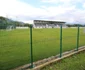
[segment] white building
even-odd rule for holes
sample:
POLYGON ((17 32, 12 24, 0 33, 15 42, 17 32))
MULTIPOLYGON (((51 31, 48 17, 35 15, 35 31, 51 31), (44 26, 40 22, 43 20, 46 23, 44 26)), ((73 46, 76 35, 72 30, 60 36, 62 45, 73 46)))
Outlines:
POLYGON ((55 21, 43 20, 34 20, 26 22, 33 25, 33 28, 56 28, 60 27, 61 24, 63 27, 66 27, 65 22, 59 21, 55 21))

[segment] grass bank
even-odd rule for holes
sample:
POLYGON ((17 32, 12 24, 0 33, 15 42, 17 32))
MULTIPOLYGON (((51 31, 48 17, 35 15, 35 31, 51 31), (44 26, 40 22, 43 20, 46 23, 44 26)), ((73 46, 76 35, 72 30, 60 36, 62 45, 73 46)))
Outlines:
POLYGON ((76 54, 71 57, 67 58, 55 63, 56 64, 52 64, 48 66, 41 70, 85 70, 85 51, 83 52, 82 52, 78 54, 76 54))

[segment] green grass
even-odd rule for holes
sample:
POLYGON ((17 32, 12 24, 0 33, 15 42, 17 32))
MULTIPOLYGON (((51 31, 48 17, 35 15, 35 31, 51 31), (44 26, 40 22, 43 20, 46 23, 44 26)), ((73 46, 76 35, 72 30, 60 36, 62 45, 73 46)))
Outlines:
MULTIPOLYGON (((24 30, 20 29, 22 30, 14 30, 10 31, 0 30, 0 70, 8 70, 19 66, 22 65, 29 63, 30 63, 30 43, 29 39, 30 35, 29 29, 22 29, 24 30)), ((34 61, 35 61, 45 58, 58 54, 59 54, 60 39, 59 37, 60 33, 60 29, 56 28, 58 29, 33 29, 33 51, 34 61)), ((63 29, 63 52, 68 50, 75 49, 76 47, 76 39, 77 29, 65 28, 67 29, 63 29)), ((85 33, 83 33, 83 29, 80 29, 80 42, 79 46, 81 46, 85 45, 85 33)))
POLYGON ((42 69, 43 70, 85 70, 85 53, 84 55, 85 52, 85 51, 78 54, 76 54, 71 57, 67 58, 55 63, 56 64, 52 64, 42 69))

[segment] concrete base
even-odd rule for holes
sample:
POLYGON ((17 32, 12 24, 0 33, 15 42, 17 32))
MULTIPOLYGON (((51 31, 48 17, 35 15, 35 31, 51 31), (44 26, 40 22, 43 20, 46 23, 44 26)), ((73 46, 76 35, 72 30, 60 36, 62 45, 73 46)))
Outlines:
POLYGON ((63 53, 61 58, 60 59, 59 54, 55 56, 52 56, 48 58, 42 59, 44 60, 39 60, 39 61, 32 63, 34 64, 34 68, 30 69, 29 66, 30 68, 30 64, 29 64, 22 66, 19 67, 15 69, 11 69, 14 70, 40 70, 46 66, 53 63, 57 62, 63 59, 71 56, 80 52, 85 51, 85 46, 82 46, 81 48, 80 46, 77 52, 76 49, 69 51, 67 51, 63 53))

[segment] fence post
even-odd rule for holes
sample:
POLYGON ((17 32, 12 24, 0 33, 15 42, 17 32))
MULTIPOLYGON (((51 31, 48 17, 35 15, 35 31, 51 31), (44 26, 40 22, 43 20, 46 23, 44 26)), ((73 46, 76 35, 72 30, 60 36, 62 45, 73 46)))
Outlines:
POLYGON ((62 24, 60 27, 60 57, 62 57, 62 24))
POLYGON ((31 64, 31 66, 29 67, 33 68, 33 51, 32 40, 32 25, 30 25, 30 56, 31 60, 30 58, 31 64))
POLYGON ((76 49, 78 52, 79 42, 79 34, 80 30, 78 25, 77 32, 77 45, 76 49))

